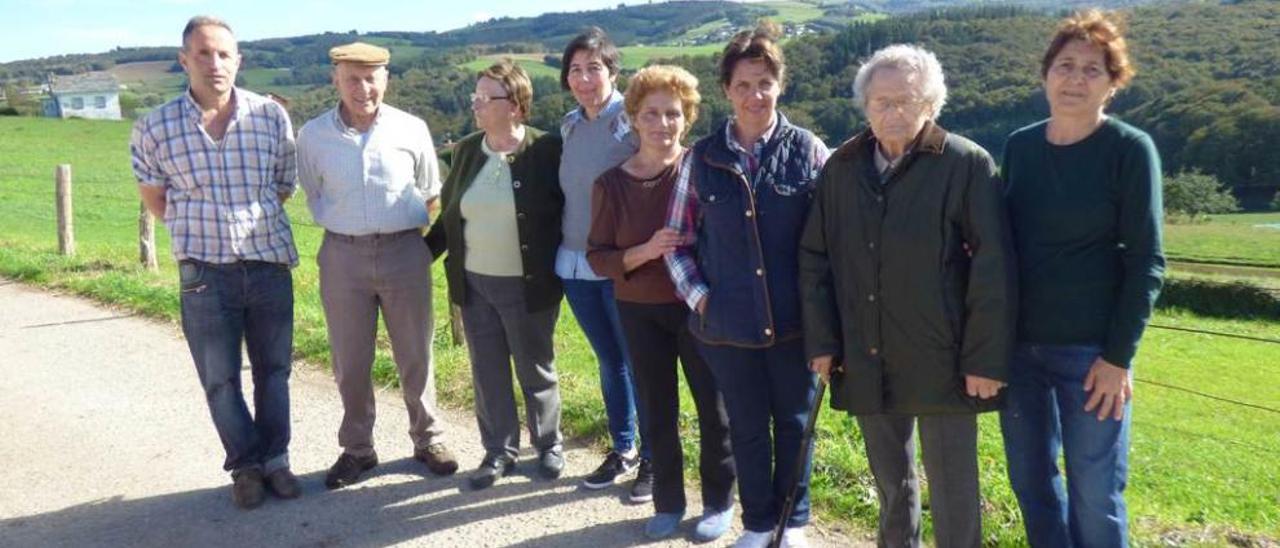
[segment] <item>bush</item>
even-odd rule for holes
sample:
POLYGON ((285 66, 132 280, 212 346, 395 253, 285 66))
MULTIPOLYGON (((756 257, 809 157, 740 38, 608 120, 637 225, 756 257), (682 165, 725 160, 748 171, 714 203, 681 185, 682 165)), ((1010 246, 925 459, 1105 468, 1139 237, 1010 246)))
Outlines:
POLYGON ((1271 202, 1271 209, 1276 211, 1280 211, 1280 189, 1278 189, 1271 202))
POLYGON ((1166 215, 1173 219, 1186 218, 1194 221, 1204 219, 1206 215, 1235 212, 1240 209, 1237 199, 1218 180, 1215 176, 1194 169, 1171 176, 1165 177, 1163 185, 1164 208, 1166 215))
POLYGON ((1280 295, 1261 287, 1243 281, 1224 282, 1196 279, 1167 278, 1156 305, 1159 308, 1175 308, 1187 310, 1199 315, 1235 319, 1243 318, 1252 319, 1280 320, 1280 295))

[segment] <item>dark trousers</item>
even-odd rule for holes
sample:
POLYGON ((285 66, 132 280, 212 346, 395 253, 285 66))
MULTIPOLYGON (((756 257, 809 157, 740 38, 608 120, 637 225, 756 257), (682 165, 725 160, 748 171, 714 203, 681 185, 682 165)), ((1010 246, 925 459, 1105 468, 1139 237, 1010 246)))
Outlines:
POLYGON ((921 502, 916 460, 915 428, 918 421, 923 454, 923 461, 930 488, 930 511, 933 518, 935 543, 938 548, 976 548, 981 546, 981 528, 977 447, 977 416, 972 414, 919 416, 882 414, 856 417, 863 436, 870 468, 875 479, 880 506, 878 545, 885 548, 921 547, 921 502))
POLYGON ((466 301, 461 310, 473 377, 476 415, 486 456, 506 455, 514 459, 518 456, 520 444, 519 419, 512 378, 513 366, 524 400, 531 445, 541 452, 562 446, 561 402, 554 362, 553 335, 559 312, 559 305, 529 313, 524 296, 524 287, 520 276, 491 276, 466 272, 466 301))
POLYGON ((697 411, 700 433, 700 472, 704 510, 723 510, 732 505, 732 488, 736 477, 730 444, 728 416, 710 370, 697 350, 696 343, 687 327, 688 308, 682 303, 646 304, 617 301, 618 308, 634 372, 640 407, 649 414, 642 435, 651 451, 654 474, 654 505, 657 513, 683 513, 686 507, 683 477, 683 454, 678 422, 679 405, 677 357, 681 365, 697 411))
MULTIPOLYGON (((793 477, 808 414, 816 392, 815 375, 808 370, 802 342, 798 339, 779 343, 767 348, 758 349, 700 343, 699 350, 706 359, 724 399, 730 420, 731 439, 738 478, 739 497, 743 508, 743 524, 748 531, 767 532, 776 524, 790 488, 797 479, 793 477)), ((800 477, 794 511, 786 526, 801 527, 808 523, 810 511, 809 484, 812 451, 800 477)))
POLYGON ((221 265, 183 259, 180 264, 182 328, 204 391, 208 407, 226 454, 224 468, 234 474, 249 468, 262 468, 266 474, 289 467, 287 450, 291 435, 288 380, 290 376, 293 320, 293 293, 289 265, 249 261, 221 265), (241 389, 242 343, 249 356, 254 386, 254 415, 250 413, 241 389))

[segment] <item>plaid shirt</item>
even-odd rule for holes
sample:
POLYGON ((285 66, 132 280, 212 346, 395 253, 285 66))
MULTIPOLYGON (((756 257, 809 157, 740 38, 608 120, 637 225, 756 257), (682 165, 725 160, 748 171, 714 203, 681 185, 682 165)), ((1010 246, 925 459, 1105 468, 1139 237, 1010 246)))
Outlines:
MULTIPOLYGON (((675 229, 682 237, 683 244, 664 256, 669 272, 678 294, 692 310, 697 310, 697 305, 709 292, 709 288, 698 267, 696 259, 697 222, 699 202, 696 189, 690 178, 695 154, 685 154, 684 163, 677 178, 668 210, 667 227, 675 229)), ((723 128, 729 148, 738 155, 738 166, 748 177, 754 193, 757 182, 761 156, 767 144, 777 130, 778 125, 776 115, 773 123, 749 150, 737 141, 734 130, 734 122, 731 118, 723 128)), ((812 152, 811 162, 818 170, 824 165, 830 154, 829 150, 820 140, 812 152)))
POLYGON ((201 125, 201 110, 188 92, 166 103, 134 123, 130 146, 133 170, 140 185, 165 188, 166 203, 165 223, 170 233, 175 260, 189 259, 222 264, 245 260, 297 265, 298 257, 281 196, 292 195, 296 184, 296 150, 291 123, 283 108, 269 99, 236 87, 231 97, 236 107, 221 143, 213 141, 201 125))

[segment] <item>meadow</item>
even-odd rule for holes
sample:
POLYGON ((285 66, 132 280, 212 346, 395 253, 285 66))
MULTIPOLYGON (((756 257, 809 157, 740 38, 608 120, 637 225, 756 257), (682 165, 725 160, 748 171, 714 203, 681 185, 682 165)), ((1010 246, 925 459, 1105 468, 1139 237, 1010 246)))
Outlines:
MULTIPOLYGON (((1274 545, 1280 538, 1280 426, 1280 345, 1155 328, 1149 330, 1136 363, 1136 402, 1128 497, 1135 545, 1274 545)), ((155 274, 142 269, 137 262, 137 195, 129 167, 127 122, 0 118, 0 276, 55 290, 83 295, 132 313, 174 323, 178 313, 175 269, 164 228, 157 230, 161 269, 155 274), (69 258, 57 255, 52 178, 55 164, 73 164, 77 256, 69 258)), ((820 521, 862 536, 874 532, 876 500, 859 433, 850 418, 826 409, 821 417, 812 493, 820 521)), ((1253 225, 1280 222, 1280 214, 1221 216, 1204 225, 1169 226, 1166 233, 1171 256, 1280 266, 1278 229, 1255 229, 1253 225)), ((565 305, 557 328, 556 345, 567 434, 604 446, 607 439, 593 356, 565 305)), ((314 225, 301 194, 287 204, 302 262, 294 273, 296 292, 295 358, 310 367, 327 368, 328 348, 318 293, 315 256, 323 230, 314 225)), ((1020 519, 1005 477, 1005 462, 996 418, 989 414, 981 419, 980 456, 987 544, 995 546, 1024 546, 1020 519)), ((466 409, 472 404, 465 347, 451 344, 443 278, 438 262, 434 273, 436 325, 435 341, 440 397, 449 406, 466 409)), ((1154 324, 1280 340, 1280 324, 1276 320, 1211 317, 1167 306, 1157 311, 1154 324)), ((687 395, 682 396, 687 462, 696 462, 696 422, 687 395)), ((375 370, 380 382, 395 383, 388 345, 381 339, 375 370)))

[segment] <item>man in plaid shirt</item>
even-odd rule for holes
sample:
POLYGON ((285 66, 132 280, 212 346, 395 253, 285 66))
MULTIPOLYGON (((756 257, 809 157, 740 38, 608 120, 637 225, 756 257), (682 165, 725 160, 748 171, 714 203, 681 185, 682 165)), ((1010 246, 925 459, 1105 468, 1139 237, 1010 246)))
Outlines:
POLYGON ((227 455, 223 467, 233 474, 232 498, 237 506, 247 509, 261 505, 266 489, 283 499, 300 496, 298 481, 289 469, 287 448, 290 438, 288 382, 291 370, 293 295, 290 268, 299 261, 283 205, 296 185, 295 145, 290 120, 281 106, 268 99, 233 86, 241 58, 231 28, 219 19, 201 16, 191 19, 184 30, 179 59, 189 78, 189 91, 154 110, 134 125, 130 148, 141 197, 150 212, 164 221, 171 235, 173 256, 179 262, 182 324, 213 421, 227 455), (250 414, 241 390, 241 343, 247 348, 252 370, 256 417, 250 414))

